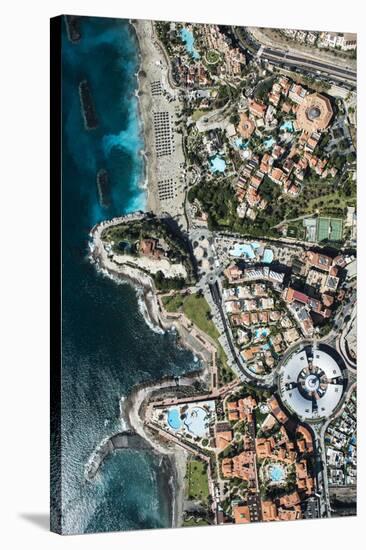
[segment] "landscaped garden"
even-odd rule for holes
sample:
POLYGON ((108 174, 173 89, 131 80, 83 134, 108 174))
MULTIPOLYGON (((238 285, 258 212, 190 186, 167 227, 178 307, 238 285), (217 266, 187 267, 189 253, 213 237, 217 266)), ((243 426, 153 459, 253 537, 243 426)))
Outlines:
POLYGON ((207 504, 208 500, 209 492, 208 486, 207 465, 203 461, 194 459, 190 459, 187 464, 186 481, 187 498, 193 500, 200 501, 204 504, 207 504))
POLYGON ((220 53, 216 50, 213 49, 209 50, 208 50, 205 56, 206 62, 211 65, 217 64, 220 61, 221 57, 220 53))

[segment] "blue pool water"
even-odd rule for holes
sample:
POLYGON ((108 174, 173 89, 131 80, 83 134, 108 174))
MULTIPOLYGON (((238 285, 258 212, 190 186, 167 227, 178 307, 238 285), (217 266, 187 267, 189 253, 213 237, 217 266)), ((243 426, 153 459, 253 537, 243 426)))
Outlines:
POLYGON ((255 332, 255 338, 266 337, 269 333, 268 329, 262 328, 264 329, 256 329, 255 332))
POLYGON ((250 259, 254 259, 255 255, 255 254, 251 246, 247 244, 235 244, 233 248, 230 252, 231 256, 238 257, 246 256, 250 259))
POLYGON ((275 141, 273 137, 271 135, 271 137, 264 141, 263 144, 263 145, 265 149, 269 149, 274 145, 275 141))
POLYGON ((248 243, 242 244, 236 243, 233 248, 230 252, 230 255, 234 257, 244 257, 244 255, 247 259, 254 260, 255 258, 255 250, 260 247, 259 243, 253 242, 254 243, 246 244, 248 243))
POLYGON ((200 407, 196 407, 192 409, 188 409, 186 419, 185 417, 184 423, 190 433, 194 435, 199 437, 203 437, 207 435, 206 420, 207 422, 207 414, 205 410, 200 407))
POLYGON ((270 477, 273 482, 279 482, 283 480, 285 475, 283 467, 278 465, 274 465, 270 467, 269 472, 270 477))
POLYGON ((226 163, 224 159, 218 155, 217 155, 210 160, 210 171, 214 173, 214 172, 218 172, 222 173, 225 171, 226 167, 226 163))
POLYGON ((280 127, 281 130, 284 130, 292 133, 294 130, 293 124, 291 120, 286 120, 280 127))
POLYGON ((192 56, 195 60, 200 58, 200 56, 194 46, 194 39, 193 32, 188 29, 185 27, 183 27, 180 34, 182 39, 185 44, 187 52, 192 56))
POLYGON ((266 351, 270 349, 270 344, 268 343, 264 344, 262 347, 263 351, 266 351))
POLYGON ((243 141, 243 138, 240 137, 240 138, 235 139, 234 144, 234 146, 238 149, 247 149, 249 145, 249 140, 243 141))
POLYGON ((167 420, 169 425, 172 429, 177 430, 181 427, 181 423, 180 416, 178 409, 171 409, 170 411, 169 409, 167 420))
POLYGON ((264 251, 263 258, 263 262, 269 264, 267 263, 271 263, 273 260, 274 255, 273 254, 272 250, 268 249, 265 249, 264 251))

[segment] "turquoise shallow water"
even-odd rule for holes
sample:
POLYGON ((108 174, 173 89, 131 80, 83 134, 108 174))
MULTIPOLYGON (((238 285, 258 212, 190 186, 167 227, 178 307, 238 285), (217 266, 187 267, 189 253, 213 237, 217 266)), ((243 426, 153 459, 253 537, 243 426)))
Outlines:
POLYGON ((164 375, 178 375, 197 368, 191 353, 178 349, 173 334, 157 334, 150 330, 139 311, 135 291, 127 285, 119 285, 97 273, 87 259, 89 229, 98 221, 145 206, 145 193, 138 184, 144 179, 144 164, 140 153, 143 143, 135 93, 137 81, 135 76, 138 66, 138 49, 133 29, 126 21, 100 18, 83 18, 81 28, 82 38, 79 44, 70 44, 63 27, 63 90, 62 236, 63 240, 62 263, 63 291, 62 312, 62 528, 64 533, 76 533, 143 528, 166 527, 171 524, 172 494, 169 463, 150 452, 118 451, 106 461, 93 483, 84 480, 84 466, 97 445, 106 437, 124 428, 119 419, 119 398, 127 395, 136 383, 157 380, 164 375), (96 130, 85 131, 80 109, 78 83, 85 78, 89 80, 100 125, 96 130), (112 203, 108 209, 101 209, 97 200, 96 171, 105 167, 110 175, 112 203))

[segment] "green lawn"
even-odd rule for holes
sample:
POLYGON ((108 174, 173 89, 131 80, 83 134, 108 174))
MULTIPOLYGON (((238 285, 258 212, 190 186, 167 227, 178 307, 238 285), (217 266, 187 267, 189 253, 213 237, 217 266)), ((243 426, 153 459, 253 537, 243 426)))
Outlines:
POLYGON ((188 498, 191 498, 195 500, 200 500, 206 505, 209 493, 208 486, 208 479, 206 467, 205 463, 199 460, 192 459, 187 462, 187 486, 186 484, 187 494, 188 498))
POLYGON ((264 420, 267 416, 268 413, 263 413, 261 412, 259 407, 254 408, 254 412, 257 428, 260 428, 264 420))
POLYGON ((287 234, 288 237, 296 238, 304 241, 306 236, 305 229, 303 226, 302 220, 298 222, 293 222, 289 223, 287 234))
POLYGON ((178 294, 175 295, 163 297, 163 304, 167 311, 172 312, 183 311, 186 317, 203 332, 211 337, 217 345, 219 359, 226 369, 227 366, 227 360, 226 355, 218 339, 220 335, 216 327, 210 317, 211 313, 210 308, 205 298, 198 294, 193 294, 185 296, 178 294))
POLYGON ((205 114, 208 112, 203 110, 198 109, 194 111, 192 115, 192 118, 195 122, 205 114))
POLYGON ((213 340, 218 341, 219 333, 210 317, 211 311, 206 299, 198 294, 192 294, 184 297, 183 311, 188 318, 200 329, 205 333, 209 335, 213 340))
POLYGON ((179 294, 175 294, 171 296, 164 296, 162 299, 164 306, 166 310, 167 311, 171 313, 173 312, 177 312, 183 304, 183 297, 179 294))
POLYGON ((209 64, 216 64, 221 58, 221 56, 219 52, 213 49, 209 50, 208 50, 206 54, 206 59, 208 63, 209 64))
POLYGON ((336 192, 330 192, 325 195, 319 196, 315 193, 313 198, 307 199, 302 205, 300 202, 300 208, 299 215, 308 213, 313 215, 316 210, 321 214, 324 211, 325 216, 327 208, 337 208, 344 209, 345 207, 354 205, 355 200, 354 197, 346 197, 341 196, 339 192, 335 191, 336 192))

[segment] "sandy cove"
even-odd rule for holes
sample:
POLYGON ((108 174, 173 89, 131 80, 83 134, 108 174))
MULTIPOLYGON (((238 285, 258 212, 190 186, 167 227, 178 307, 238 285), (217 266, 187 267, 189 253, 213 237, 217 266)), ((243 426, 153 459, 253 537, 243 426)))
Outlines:
MULTIPOLYGON (((133 390, 130 395, 123 404, 124 413, 127 421, 135 431, 150 443, 155 450, 164 455, 169 457, 173 470, 173 497, 172 526, 177 527, 181 526, 183 521, 185 480, 188 452, 174 444, 157 438, 156 434, 152 433, 151 429, 146 427, 144 419, 144 410, 151 394, 161 389, 174 387, 174 380, 170 379, 164 379, 157 384, 141 386, 133 390)), ((191 385, 197 377, 193 375, 180 378, 180 385, 191 385)))

